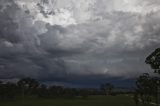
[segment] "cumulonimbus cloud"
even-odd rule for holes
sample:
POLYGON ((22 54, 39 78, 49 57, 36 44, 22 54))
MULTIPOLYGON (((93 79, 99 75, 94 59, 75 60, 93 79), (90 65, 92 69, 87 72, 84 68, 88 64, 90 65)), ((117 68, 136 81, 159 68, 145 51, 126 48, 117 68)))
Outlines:
POLYGON ((119 77, 132 78, 144 72, 149 72, 149 67, 146 66, 144 62, 145 58, 154 48, 158 47, 160 38, 160 20, 159 2, 155 0, 151 1, 147 0, 135 0, 131 1, 127 0, 114 0, 110 1, 102 0, 87 0, 89 1, 81 0, 78 1, 74 0, 60 0, 56 1, 48 0, 35 0, 34 2, 30 1, 20 0, 13 1, 7 0, 2 0, 0 3, 5 5, 0 5, 0 51, 0 78, 19 78, 28 76, 40 79, 57 80, 64 80, 69 79, 71 75, 82 76, 91 76, 89 77, 102 76, 105 78, 110 77, 119 77))

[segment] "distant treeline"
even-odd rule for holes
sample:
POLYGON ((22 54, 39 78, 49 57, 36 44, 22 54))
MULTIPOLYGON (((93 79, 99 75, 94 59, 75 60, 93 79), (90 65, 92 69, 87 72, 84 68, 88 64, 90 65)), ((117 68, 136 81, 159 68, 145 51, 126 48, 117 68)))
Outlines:
POLYGON ((84 99, 85 99, 90 95, 113 95, 113 96, 118 94, 127 93, 134 93, 132 92, 127 90, 126 92, 124 91, 117 91, 115 92, 113 91, 114 87, 112 84, 108 83, 100 85, 100 89, 93 89, 83 88, 85 89, 79 88, 68 88, 61 86, 51 85, 53 86, 48 86, 44 84, 42 84, 36 80, 31 78, 22 78, 24 79, 20 79, 17 83, 13 83, 9 82, 5 83, 1 81, 0 82, 0 100, 12 100, 16 98, 16 97, 20 97, 24 98, 26 96, 35 96, 41 98, 73 98, 78 97, 84 99))

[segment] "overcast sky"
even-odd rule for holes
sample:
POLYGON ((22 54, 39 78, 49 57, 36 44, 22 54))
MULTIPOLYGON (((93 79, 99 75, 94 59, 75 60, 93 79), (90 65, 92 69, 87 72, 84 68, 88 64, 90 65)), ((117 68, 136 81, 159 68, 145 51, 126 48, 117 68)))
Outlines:
POLYGON ((147 72, 152 73, 151 68, 145 64, 145 58, 156 48, 160 46, 160 0, 0 0, 0 79, 16 79, 26 77, 30 77, 45 81, 49 81, 65 83, 80 82, 82 83, 86 81, 90 82, 113 78, 123 78, 121 79, 135 78, 141 74, 147 72))

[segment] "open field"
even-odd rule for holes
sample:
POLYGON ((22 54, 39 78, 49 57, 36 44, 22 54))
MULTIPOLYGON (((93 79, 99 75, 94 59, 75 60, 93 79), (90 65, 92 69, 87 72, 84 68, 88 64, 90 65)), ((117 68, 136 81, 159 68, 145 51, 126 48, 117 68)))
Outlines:
MULTIPOLYGON (((2 101, 0 102, 0 106, 136 106, 133 100, 130 96, 122 95, 118 96, 91 96, 86 99, 79 99, 81 98, 73 99, 42 99, 32 98, 28 98, 24 100, 23 105, 21 100, 17 100, 8 102, 6 101, 2 101)), ((149 106, 153 106, 155 105, 151 105, 149 106)))

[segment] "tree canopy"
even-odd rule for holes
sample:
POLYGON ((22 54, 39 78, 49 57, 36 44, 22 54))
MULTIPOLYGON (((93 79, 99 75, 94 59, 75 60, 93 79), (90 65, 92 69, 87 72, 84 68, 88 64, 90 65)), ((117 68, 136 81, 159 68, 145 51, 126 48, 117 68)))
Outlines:
POLYGON ((160 48, 157 48, 156 50, 147 57, 145 62, 147 63, 145 64, 150 64, 151 68, 154 69, 155 73, 159 73, 160 76, 160 48))

